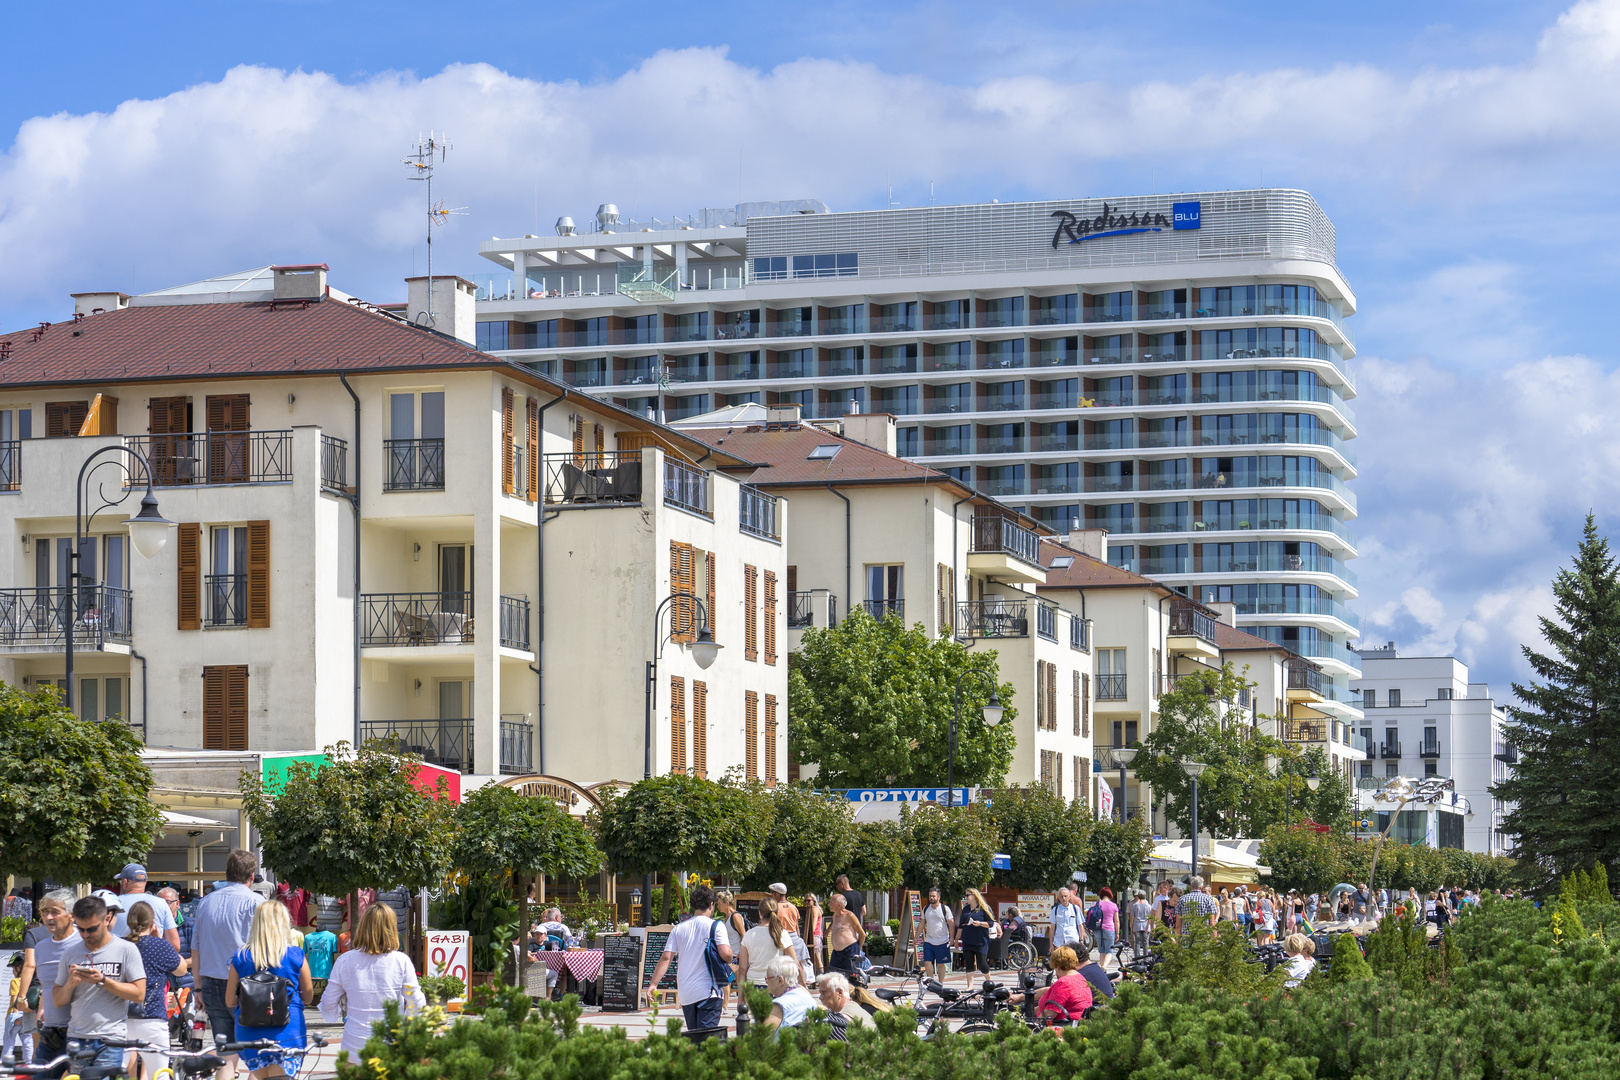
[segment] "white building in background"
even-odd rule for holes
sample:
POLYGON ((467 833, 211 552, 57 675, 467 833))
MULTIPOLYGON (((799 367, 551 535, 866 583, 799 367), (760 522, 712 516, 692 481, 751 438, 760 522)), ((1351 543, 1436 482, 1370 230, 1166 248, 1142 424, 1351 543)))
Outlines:
POLYGON ((1518 758, 1518 748, 1508 743, 1502 730, 1508 719, 1503 708, 1492 699, 1488 684, 1469 682, 1467 666, 1454 657, 1401 657, 1392 641, 1382 648, 1360 650, 1362 675, 1352 686, 1360 694, 1363 710, 1362 733, 1369 743, 1369 760, 1359 765, 1363 795, 1395 776, 1449 776, 1454 782, 1456 799, 1430 815, 1423 836, 1415 835, 1418 824, 1414 817, 1409 838, 1491 854, 1505 854, 1511 846, 1500 825, 1510 806, 1492 798, 1489 787, 1507 779, 1518 758))
POLYGON ((1309 194, 1294 190, 1252 190, 832 213, 818 201, 746 205, 670 221, 629 222, 605 205, 586 234, 563 218, 555 236, 496 238, 479 245, 500 273, 479 283, 478 344, 598 397, 676 420, 743 403, 798 406, 804 419, 834 418, 852 411, 894 414, 898 455, 918 459, 1058 530, 1106 528, 1110 562, 1159 580, 1201 604, 1235 604, 1237 625, 1321 665, 1323 710, 1342 722, 1357 718, 1348 683, 1357 673, 1353 534, 1354 342, 1347 323, 1357 301, 1336 263, 1335 227, 1309 194))

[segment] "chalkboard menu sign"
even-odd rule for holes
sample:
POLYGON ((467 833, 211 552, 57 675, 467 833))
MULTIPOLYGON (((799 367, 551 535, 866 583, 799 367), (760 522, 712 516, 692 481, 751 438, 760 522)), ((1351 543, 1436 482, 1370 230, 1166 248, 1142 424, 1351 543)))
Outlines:
POLYGON ((614 1011, 631 1011, 639 1009, 640 974, 642 965, 643 940, 639 935, 613 934, 600 937, 604 955, 600 986, 602 1008, 614 1011))
MULTIPOLYGON (((641 989, 647 989, 673 929, 672 924, 647 928, 640 981, 641 989)), ((678 957, 673 957, 663 979, 658 983, 657 990, 674 990, 677 986, 676 976, 679 962, 678 957)))

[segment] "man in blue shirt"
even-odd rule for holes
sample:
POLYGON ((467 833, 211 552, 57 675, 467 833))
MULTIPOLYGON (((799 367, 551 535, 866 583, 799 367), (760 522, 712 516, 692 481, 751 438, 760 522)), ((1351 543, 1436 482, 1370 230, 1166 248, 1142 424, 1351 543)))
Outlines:
MULTIPOLYGON (((257 868, 257 860, 251 852, 237 848, 231 852, 226 862, 225 883, 203 898, 196 911, 192 943, 192 966, 196 976, 198 994, 208 1015, 211 1032, 235 1036, 234 1012, 225 1005, 224 995, 232 957, 247 944, 254 912, 264 899, 248 887, 257 868)), ((219 1080, 235 1080, 236 1056, 225 1056, 225 1065, 218 1075, 219 1080)))
POLYGON ((1057 891, 1057 900, 1051 912, 1052 932, 1051 947, 1053 951, 1061 947, 1068 946, 1074 948, 1077 953, 1081 951, 1084 931, 1083 912, 1079 905, 1074 902, 1070 888, 1060 887, 1057 891))

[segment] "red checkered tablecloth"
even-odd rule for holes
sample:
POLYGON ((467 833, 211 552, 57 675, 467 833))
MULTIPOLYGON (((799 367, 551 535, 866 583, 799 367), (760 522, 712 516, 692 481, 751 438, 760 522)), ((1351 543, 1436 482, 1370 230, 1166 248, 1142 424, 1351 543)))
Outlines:
POLYGON ((604 951, 599 949, 584 949, 586 950, 546 951, 540 954, 546 966, 552 970, 567 969, 578 982, 596 981, 600 976, 604 960, 604 951))

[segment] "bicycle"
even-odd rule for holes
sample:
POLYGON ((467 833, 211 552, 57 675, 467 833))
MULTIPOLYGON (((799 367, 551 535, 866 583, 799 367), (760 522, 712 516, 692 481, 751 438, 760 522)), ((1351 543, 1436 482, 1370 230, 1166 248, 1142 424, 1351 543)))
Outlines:
POLYGON ((968 1019, 956 1034, 976 1034, 997 1031, 995 1015, 1010 997, 1010 991, 1005 987, 986 979, 980 989, 966 994, 944 986, 934 980, 926 980, 924 988, 942 999, 930 1012, 918 1012, 918 1023, 924 1039, 932 1039, 945 1029, 950 1016, 973 1017, 976 1012, 968 1007, 976 998, 981 1002, 975 1019, 968 1019))
POLYGON ((82 1047, 85 1041, 99 1042, 103 1047, 122 1049, 140 1049, 147 1045, 139 1040, 87 1040, 71 1039, 64 1053, 43 1065, 17 1064, 0 1068, 0 1075, 29 1077, 50 1075, 60 1068, 65 1069, 61 1080, 125 1080, 129 1075, 121 1062, 113 1066, 98 1066, 91 1064, 100 1051, 82 1047), (76 1065, 77 1071, 70 1070, 76 1065))
MULTIPOLYGON (((162 1050, 171 1059, 171 1065, 156 1072, 150 1080, 190 1080, 194 1078, 210 1076, 225 1064, 221 1055, 249 1051, 280 1051, 281 1060, 295 1056, 299 1070, 307 1054, 327 1046, 327 1040, 319 1034, 307 1033, 308 1044, 302 1048, 286 1048, 270 1039, 264 1039, 241 1042, 228 1041, 224 1034, 216 1034, 214 1049, 183 1050, 162 1050)), ((142 1047, 149 1051, 158 1049, 153 1047, 142 1047)))

